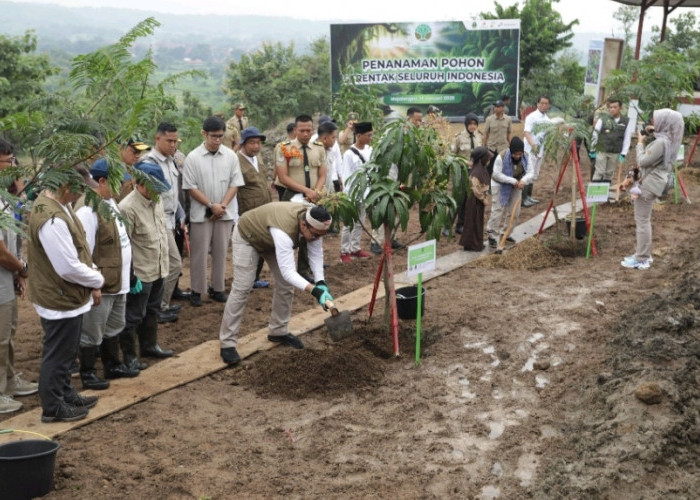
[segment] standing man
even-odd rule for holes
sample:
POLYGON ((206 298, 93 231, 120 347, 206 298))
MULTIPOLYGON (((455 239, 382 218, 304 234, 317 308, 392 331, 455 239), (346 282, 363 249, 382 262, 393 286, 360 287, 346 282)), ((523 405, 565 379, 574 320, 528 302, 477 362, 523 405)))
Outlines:
POLYGON ((104 278, 94 267, 83 227, 70 205, 78 200, 87 185, 92 188, 98 187, 85 166, 79 165, 72 169, 64 169, 69 176, 69 180, 55 190, 47 189, 41 192, 35 201, 29 220, 28 256, 33 268, 29 276, 29 290, 31 299, 40 318, 44 332, 39 381, 39 391, 42 408, 41 421, 45 423, 78 420, 86 417, 90 408, 96 405, 98 397, 79 395, 71 382, 70 367, 78 351, 83 316, 93 305, 99 305, 104 278))
POLYGON ((287 124, 286 129, 287 136, 287 140, 291 141, 295 139, 296 137, 296 124, 293 122, 287 124))
POLYGON ((632 131, 634 124, 630 122, 629 118, 621 114, 622 105, 619 99, 612 98, 607 101, 608 113, 602 114, 597 121, 592 136, 592 146, 588 156, 595 161, 595 171, 591 181, 602 181, 610 183, 616 171, 619 164, 624 164, 630 144, 632 131))
MULTIPOLYGON (((102 290, 101 302, 84 314, 80 339, 79 359, 80 363, 80 377, 84 389, 102 390, 109 388, 109 382, 98 377, 95 367, 96 349, 100 348, 105 379, 137 376, 139 372, 126 367, 119 359, 119 334, 125 327, 126 296, 130 289, 131 259, 131 245, 125 225, 119 217, 119 210, 108 180, 109 168, 106 160, 102 158, 93 164, 90 172, 97 185, 93 190, 104 200, 112 214, 108 217, 86 204, 84 194, 75 205, 76 213, 85 230, 88 247, 94 263, 103 275, 105 280, 102 290)), ((131 178, 127 173, 126 180, 131 178)))
MULTIPOLYGON (((373 128, 371 122, 359 122, 355 124, 355 143, 344 153, 341 174, 341 178, 348 179, 366 163, 370 160, 372 152, 371 142, 373 137, 373 128)), ((346 263, 350 262, 354 258, 371 258, 371 254, 361 249, 360 245, 363 230, 362 225, 358 222, 353 225, 352 230, 348 226, 344 226, 341 233, 341 241, 340 258, 341 262, 346 263)), ((361 207, 359 213, 359 221, 363 221, 365 217, 365 208, 361 207)))
POLYGON ((169 190, 161 195, 166 224, 168 243, 169 265, 169 273, 164 282, 163 297, 158 316, 158 322, 163 323, 177 321, 181 305, 170 305, 172 295, 178 283, 182 268, 182 260, 175 237, 176 226, 181 226, 185 231, 184 210, 179 202, 179 180, 180 174, 173 156, 176 152, 178 147, 178 132, 175 126, 167 122, 161 122, 157 128, 154 147, 143 160, 159 165, 163 172, 164 177, 170 186, 169 190))
POLYGON ((234 151, 238 151, 240 144, 241 134, 244 129, 248 127, 248 118, 245 114, 246 110, 246 106, 241 102, 235 104, 234 109, 234 116, 230 118, 226 124, 225 134, 223 144, 224 145, 230 148, 234 151))
POLYGON ((494 163, 497 156, 508 148, 512 137, 512 121, 510 117, 505 114, 505 106, 504 101, 500 100, 494 103, 493 113, 488 116, 484 124, 483 142, 493 154, 491 161, 488 166, 489 175, 492 175, 494 163))
POLYGON ((124 364, 132 371, 143 370, 148 366, 137 358, 135 346, 135 332, 138 328, 138 333, 141 357, 167 358, 173 355, 173 350, 160 348, 157 339, 158 319, 164 287, 164 280, 168 275, 168 239, 164 213, 160 194, 169 191, 171 186, 165 179, 162 169, 156 163, 140 162, 133 167, 143 174, 142 178, 135 179, 135 189, 119 203, 118 207, 127 223, 127 231, 132 247, 133 272, 136 277, 127 298, 124 329, 118 334, 124 357, 124 364))
MULTIPOLYGON (((504 232, 506 225, 514 206, 517 206, 516 219, 519 215, 522 192, 526 185, 531 181, 533 174, 528 162, 528 157, 524 155, 524 145, 522 140, 515 135, 511 140, 509 148, 498 155, 494 165, 494 170, 491 180, 492 204, 491 213, 487 225, 487 232, 489 245, 492 249, 497 247, 501 236, 504 232)), ((515 242, 509 235, 506 241, 515 242)))
POLYGON ((226 302, 224 279, 226 256, 234 220, 235 207, 232 202, 240 186, 245 184, 237 155, 229 148, 221 147, 226 125, 222 120, 216 117, 209 117, 203 122, 202 133, 205 142, 188 154, 185 163, 183 179, 183 189, 188 190, 191 197, 190 218, 191 253, 190 262, 192 292, 190 298, 191 305, 197 307, 202 306, 201 294, 207 290, 212 300, 219 302, 226 302), (207 256, 211 253, 211 287, 207 288, 207 256))
MULTIPOLYGON (((25 282, 28 270, 27 264, 21 260, 17 248, 18 239, 16 233, 8 229, 0 229, 0 414, 17 411, 22 408, 22 403, 14 400, 12 396, 26 396, 38 392, 38 384, 24 380, 14 367, 14 339, 18 320, 17 311, 17 293, 24 299, 25 291, 25 282)), ((5 140, 0 139, 0 171, 7 169, 15 164, 14 146, 5 140)), ((12 205, 8 204, 7 213, 12 214, 12 205)), ((7 202, 0 198, 0 206, 4 206, 7 202)))
POLYGON ((319 120, 319 125, 317 133, 317 139, 324 147, 326 155, 326 163, 327 169, 325 186, 327 193, 332 193, 336 191, 340 191, 341 184, 339 173, 342 161, 341 149, 337 140, 338 134, 338 127, 329 116, 322 116, 319 120))
MULTIPOLYGON (((272 198, 271 190, 264 169, 264 164, 260 152, 266 136, 262 135, 256 127, 250 127, 243 130, 241 137, 241 146, 237 154, 245 184, 239 187, 237 196, 239 216, 250 210, 271 202, 272 198)), ((260 279, 260 275, 264 261, 261 256, 258 261, 253 288, 269 288, 269 282, 260 279)))
POLYGON ((241 360, 236 348, 240 325, 253 281, 258 257, 262 256, 267 263, 274 277, 274 293, 272 301, 268 340, 298 349, 305 347, 299 339, 288 331, 288 324, 291 317, 294 288, 310 292, 325 309, 326 301, 333 301, 323 275, 323 250, 322 239, 331 223, 331 217, 326 208, 321 206, 309 208, 302 204, 283 202, 274 202, 260 206, 242 215, 234 229, 232 241, 233 250, 234 279, 225 308, 220 330, 221 354, 223 361, 229 365, 236 365, 241 360), (294 264, 294 250, 302 240, 308 243, 309 260, 316 285, 311 284, 296 271, 294 264))
POLYGON ((544 158, 544 151, 543 144, 545 132, 541 131, 534 133, 535 127, 540 124, 551 122, 547 112, 550 106, 549 98, 545 95, 540 95, 537 101, 537 109, 530 113, 525 120, 524 130, 525 142, 525 152, 528 156, 528 163, 532 169, 533 176, 531 181, 524 189, 522 195, 522 207, 530 207, 540 202, 532 197, 533 185, 539 175, 544 158))

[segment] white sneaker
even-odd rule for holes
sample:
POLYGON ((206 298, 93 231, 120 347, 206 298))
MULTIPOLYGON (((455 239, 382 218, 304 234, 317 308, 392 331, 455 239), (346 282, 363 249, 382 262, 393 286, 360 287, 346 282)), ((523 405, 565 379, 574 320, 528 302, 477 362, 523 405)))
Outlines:
POLYGON ((650 264, 649 260, 637 260, 633 258, 630 260, 625 259, 621 261, 621 265, 626 268, 633 269, 646 270, 650 268, 650 264))
POLYGON ((21 409, 23 405, 19 402, 15 401, 11 396, 7 395, 0 395, 0 414, 5 413, 9 413, 17 411, 21 409))
POLYGON ((21 376, 21 373, 17 373, 15 376, 7 380, 7 388, 6 390, 8 394, 12 394, 14 396, 26 396, 34 394, 38 392, 38 384, 24 380, 21 376))
MULTIPOLYGON (((635 255, 632 255, 624 257, 623 261, 635 261, 635 255)), ((651 257, 646 261, 650 264, 652 264, 654 261, 653 257, 651 257)))

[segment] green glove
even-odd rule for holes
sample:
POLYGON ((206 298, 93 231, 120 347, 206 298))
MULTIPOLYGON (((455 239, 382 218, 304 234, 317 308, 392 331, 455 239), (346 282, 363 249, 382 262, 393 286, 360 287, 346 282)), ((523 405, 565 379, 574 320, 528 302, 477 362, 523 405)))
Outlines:
POLYGON ((624 163, 626 158, 625 155, 621 154, 620 154, 618 158, 618 162, 624 163))
POLYGON ((317 300, 320 305, 327 311, 326 301, 332 301, 334 300, 328 290, 327 286, 323 285, 318 285, 313 287, 311 293, 317 300))
POLYGON ((133 294, 137 294, 141 292, 143 288, 143 285, 141 281, 137 276, 133 275, 131 278, 130 283, 130 288, 129 293, 133 294))
POLYGON ((593 151, 594 152, 589 152, 588 155, 590 159, 595 159, 597 156, 597 152, 593 151))
POLYGON ((330 293, 329 288, 325 280, 320 280, 316 282, 315 286, 324 289, 325 291, 330 293))

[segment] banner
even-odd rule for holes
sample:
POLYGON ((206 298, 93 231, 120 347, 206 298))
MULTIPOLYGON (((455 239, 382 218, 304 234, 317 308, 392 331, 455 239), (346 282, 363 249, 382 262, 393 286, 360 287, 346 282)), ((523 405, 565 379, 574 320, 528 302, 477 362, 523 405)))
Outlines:
POLYGON ((599 94, 600 90, 603 47, 603 41, 595 40, 589 42, 588 59, 586 69, 584 87, 584 94, 594 97, 594 107, 598 107, 599 103, 599 94))
POLYGON ((343 77, 352 77, 358 86, 372 86, 382 100, 386 114, 399 113, 405 116, 405 110, 414 105, 425 112, 428 105, 437 106, 444 116, 464 116, 468 111, 478 115, 504 95, 511 96, 510 114, 515 115, 518 98, 520 20, 475 20, 460 22, 354 24, 332 24, 331 31, 332 90, 337 93, 343 77))

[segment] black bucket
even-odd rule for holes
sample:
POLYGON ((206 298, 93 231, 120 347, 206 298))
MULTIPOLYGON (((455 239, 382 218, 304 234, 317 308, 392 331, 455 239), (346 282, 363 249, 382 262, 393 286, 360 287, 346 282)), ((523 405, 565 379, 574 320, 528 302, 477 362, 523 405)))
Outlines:
MULTIPOLYGON (((585 238, 588 233, 585 217, 577 217, 576 220, 574 234, 575 234, 575 238, 580 240, 585 238)), ((570 234, 571 228, 571 217, 567 216, 565 219, 567 230, 567 234, 570 234)))
MULTIPOLYGON (((397 289, 396 293, 397 313, 400 319, 413 320, 417 318, 417 309, 418 287, 411 286, 397 289)), ((422 288, 421 312, 421 316, 423 316, 425 305, 425 298, 426 292, 425 288, 422 288)))
POLYGON ((0 499, 7 500, 20 500, 29 499, 46 495, 53 489, 53 480, 56 452, 60 447, 60 443, 50 440, 21 440, 0 445, 0 499))

